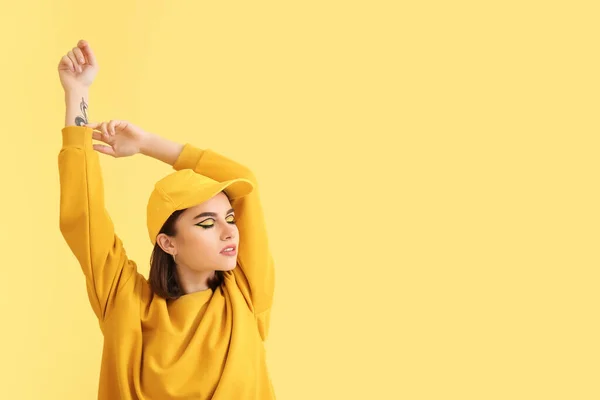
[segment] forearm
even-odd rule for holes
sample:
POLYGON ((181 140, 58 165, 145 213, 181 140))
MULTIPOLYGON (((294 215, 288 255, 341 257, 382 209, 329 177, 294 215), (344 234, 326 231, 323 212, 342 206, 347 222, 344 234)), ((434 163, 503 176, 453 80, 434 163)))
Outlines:
POLYGON ((89 122, 87 112, 89 96, 89 89, 84 87, 80 88, 76 88, 66 91, 65 92, 66 115, 65 120, 65 126, 81 126, 89 122))
POLYGON ((146 133, 140 147, 140 153, 164 162, 172 166, 176 161, 183 149, 184 145, 167 139, 155 134, 147 132, 146 133))

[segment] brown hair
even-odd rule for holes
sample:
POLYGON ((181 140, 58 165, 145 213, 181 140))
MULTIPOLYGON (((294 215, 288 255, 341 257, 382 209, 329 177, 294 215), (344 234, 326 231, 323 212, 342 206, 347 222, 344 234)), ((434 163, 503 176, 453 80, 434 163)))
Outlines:
MULTIPOLYGON (((150 261, 150 269, 148 282, 153 292, 159 296, 166 299, 176 299, 184 294, 176 270, 176 264, 172 255, 167 253, 156 243, 153 250, 150 261)), ((177 232, 175 226, 176 221, 186 209, 174 211, 164 224, 159 232, 171 236, 175 236, 177 232)), ((207 281, 208 285, 214 291, 224 282, 223 271, 215 271, 215 276, 207 281)))

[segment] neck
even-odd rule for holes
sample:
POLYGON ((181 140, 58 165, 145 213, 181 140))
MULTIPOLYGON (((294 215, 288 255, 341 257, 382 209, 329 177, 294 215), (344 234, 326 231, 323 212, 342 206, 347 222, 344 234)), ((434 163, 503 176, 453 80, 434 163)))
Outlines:
POLYGON ((187 294, 207 290, 209 289, 208 280, 214 277, 215 273, 215 270, 203 271, 195 271, 191 269, 181 265, 177 265, 177 271, 180 284, 184 293, 187 294))

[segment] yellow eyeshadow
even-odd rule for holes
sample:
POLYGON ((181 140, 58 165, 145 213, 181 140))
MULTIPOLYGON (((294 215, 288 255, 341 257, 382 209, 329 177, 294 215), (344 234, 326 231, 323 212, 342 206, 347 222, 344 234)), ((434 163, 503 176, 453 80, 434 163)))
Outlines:
MULTIPOLYGON (((231 219, 227 222, 234 222, 235 216, 231 215, 227 217, 227 218, 231 219)), ((203 223, 197 225, 209 227, 214 225, 214 223, 210 224, 201 224, 203 223)))

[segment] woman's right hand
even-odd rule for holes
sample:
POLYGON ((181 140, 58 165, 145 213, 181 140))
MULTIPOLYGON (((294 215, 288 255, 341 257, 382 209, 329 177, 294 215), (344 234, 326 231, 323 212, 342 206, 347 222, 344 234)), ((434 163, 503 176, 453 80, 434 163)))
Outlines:
POLYGON ((141 152, 144 140, 148 137, 148 133, 139 127, 127 121, 121 120, 112 120, 108 122, 93 122, 83 125, 93 129, 92 138, 106 143, 108 145, 97 144, 93 144, 94 150, 111 156, 115 158, 130 156, 141 152))
POLYGON ((65 92, 80 88, 88 88, 92 83, 99 69, 95 56, 87 41, 81 39, 75 47, 62 57, 59 63, 58 68, 61 84, 65 92))

